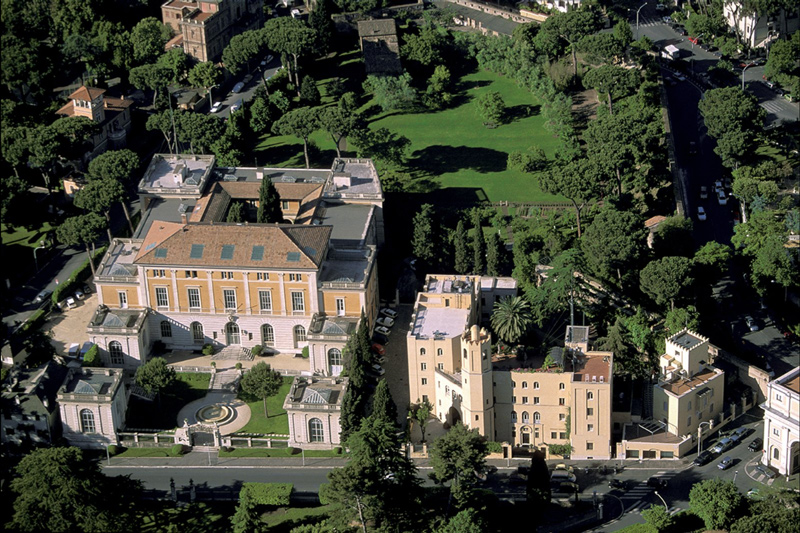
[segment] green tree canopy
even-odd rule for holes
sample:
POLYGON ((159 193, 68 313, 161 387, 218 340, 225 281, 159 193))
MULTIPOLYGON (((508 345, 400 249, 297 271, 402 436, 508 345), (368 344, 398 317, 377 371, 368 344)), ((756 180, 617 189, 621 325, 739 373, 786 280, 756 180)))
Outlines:
POLYGON ((176 378, 176 373, 173 367, 169 366, 164 358, 160 357, 155 357, 137 368, 135 376, 135 383, 149 393, 161 394, 175 382, 176 378))
POLYGON ((269 364, 263 362, 259 362, 243 375, 240 384, 243 391, 252 396, 263 399, 265 417, 269 417, 266 402, 267 398, 277 393, 283 383, 283 379, 280 373, 276 370, 272 370, 269 364))
POLYGON ((191 85, 195 87, 200 87, 207 90, 220 83, 222 76, 221 70, 212 62, 200 62, 195 64, 188 73, 188 80, 191 85))
POLYGON ((384 379, 379 382, 373 397, 372 410, 371 416, 374 417, 382 418, 396 425, 398 413, 396 405, 389 389, 388 382, 384 379))
POLYGON ((281 200, 276 188, 271 179, 265 177, 262 181, 259 191, 259 202, 256 221, 258 223, 278 223, 283 221, 283 215, 281 207, 281 200))
POLYGON ((122 533, 136 530, 140 523, 131 504, 142 490, 141 483, 126 477, 107 477, 101 473, 97 462, 85 459, 80 449, 73 447, 39 448, 24 456, 15 469, 17 476, 11 481, 10 488, 18 495, 13 503, 13 515, 10 522, 11 530, 23 532, 65 532, 80 531, 90 533, 122 533))
POLYGON ((88 214, 70 217, 66 219, 56 229, 56 237, 59 242, 68 246, 84 245, 89 259, 89 264, 93 275, 95 275, 95 268, 94 263, 90 249, 99 238, 106 225, 102 216, 96 213, 88 213, 88 214))
POLYGON ((514 297, 505 297, 494 303, 493 311, 491 317, 491 324, 493 329, 498 336, 510 344, 515 344, 525 335, 533 323, 533 315, 531 309, 530 303, 521 296, 514 297))
POLYGON ((620 211, 613 208, 605 208, 598 214, 587 228, 585 233, 580 242, 581 248, 593 273, 603 280, 615 280, 620 287, 624 285, 623 278, 627 278, 629 273, 634 270, 639 258, 644 254, 646 239, 646 230, 640 218, 633 211, 620 211))
POLYGON ((488 450, 485 441, 476 428, 471 430, 459 422, 454 425, 447 433, 436 440, 430 452, 431 461, 436 479, 441 482, 451 482, 451 494, 460 505, 467 501, 478 479, 477 475, 483 472, 485 468, 485 459, 488 454, 488 450))
POLYGON ((303 141, 303 145, 306 167, 310 169, 310 164, 308 152, 308 141, 311 134, 320 129, 319 112, 318 108, 302 107, 297 109, 290 111, 273 124, 272 129, 273 132, 280 135, 292 135, 298 137, 303 141))
POLYGON ((689 287, 692 283, 690 259, 684 257, 671 256, 652 261, 640 272, 640 289, 658 305, 662 306, 668 303, 674 308, 675 301, 685 289, 689 287))
POLYGON ((140 163, 138 155, 134 152, 128 149, 122 149, 120 150, 110 150, 103 153, 94 158, 89 164, 88 169, 88 175, 90 179, 111 179, 124 184, 130 182, 134 176, 134 174, 140 163))
POLYGON ((412 253, 422 261, 433 267, 437 258, 437 239, 438 229, 435 223, 434 208, 432 204, 423 204, 413 219, 412 253))
POLYGON ((127 198, 127 194, 125 189, 119 181, 112 179, 102 179, 93 179, 75 194, 74 203, 77 206, 90 211, 103 214, 106 220, 106 226, 110 243, 111 239, 110 226, 111 221, 110 212, 112 205, 119 202, 123 208, 132 234, 133 229, 128 211, 125 202, 127 198))
POLYGON ((479 96, 476 101, 476 110, 483 120, 485 125, 492 127, 502 124, 505 114, 506 107, 503 99, 499 92, 495 91, 487 91, 479 96))
POLYGON ((576 213, 577 231, 577 237, 581 238, 581 213, 586 204, 597 197, 600 191, 601 177, 599 170, 592 162, 586 159, 577 159, 554 167, 551 171, 540 175, 540 184, 545 191, 552 194, 559 194, 565 197, 572 203, 576 213))
POLYGON ((715 530, 726 529, 739 517, 744 510, 744 505, 743 497, 734 483, 730 481, 725 481, 718 479, 706 479, 694 484, 691 489, 689 494, 690 510, 704 521, 706 528, 715 530))
POLYGON ((379 76, 369 75, 364 85, 365 91, 372 92, 375 102, 380 106, 383 111, 402 110, 412 108, 417 99, 417 94, 412 85, 412 81, 411 77, 407 72, 399 76, 379 76))
POLYGON ((612 101, 632 94, 641 84, 641 79, 639 71, 611 65, 604 65, 592 69, 583 76, 583 83, 585 87, 594 89, 607 97, 609 112, 613 113, 612 101))
POLYGON ((541 43, 545 38, 562 40, 558 44, 558 54, 568 46, 572 54, 573 72, 573 77, 577 77, 577 58, 576 54, 578 41, 583 37, 594 33, 599 29, 599 19, 593 9, 586 8, 570 10, 565 13, 556 13, 549 16, 542 24, 536 41, 541 43))
POLYGON ((164 53, 164 46, 167 40, 168 32, 162 22, 153 17, 147 17, 138 22, 133 28, 131 32, 131 42, 133 49, 133 58, 140 65, 154 62, 158 57, 164 53))

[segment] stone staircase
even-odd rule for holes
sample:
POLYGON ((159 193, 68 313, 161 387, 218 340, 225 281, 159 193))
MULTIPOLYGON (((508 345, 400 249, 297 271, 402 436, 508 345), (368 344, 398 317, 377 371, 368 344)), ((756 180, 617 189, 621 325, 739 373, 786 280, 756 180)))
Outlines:
POLYGON ((213 373, 209 385, 209 391, 214 391, 234 393, 237 393, 239 381, 241 376, 238 370, 229 370, 213 373))
POLYGON ((212 360, 223 360, 246 361, 250 361, 254 359, 251 349, 236 345, 228 345, 212 356, 212 360))

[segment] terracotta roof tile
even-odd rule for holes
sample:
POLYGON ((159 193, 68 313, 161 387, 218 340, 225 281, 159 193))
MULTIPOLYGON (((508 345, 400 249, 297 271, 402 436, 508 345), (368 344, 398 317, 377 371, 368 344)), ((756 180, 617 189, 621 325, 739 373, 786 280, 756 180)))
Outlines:
POLYGON ((658 215, 658 216, 651 217, 651 218, 645 221, 645 227, 647 228, 651 228, 659 224, 665 220, 666 220, 666 217, 658 215))
POLYGON ((82 86, 71 94, 69 97, 71 99, 75 99, 87 101, 90 101, 98 97, 103 95, 106 91, 102 89, 91 87, 82 86))
POLYGON ((143 244, 134 262, 146 255, 156 246, 181 229, 184 224, 178 223, 161 221, 157 221, 151 225, 151 226, 143 241, 143 244))
POLYGON ((144 249, 135 260, 136 264, 210 267, 306 269, 318 269, 324 259, 332 230, 332 226, 305 226, 258 224, 186 224, 181 231, 176 231, 164 238, 160 238, 163 223, 158 223, 150 230, 144 240, 144 249), (263 256, 261 260, 253 260, 253 246, 263 246, 263 256), (192 257, 192 245, 203 245, 202 257, 192 257), (222 259, 223 246, 232 248, 225 248, 231 255, 231 259, 222 259))

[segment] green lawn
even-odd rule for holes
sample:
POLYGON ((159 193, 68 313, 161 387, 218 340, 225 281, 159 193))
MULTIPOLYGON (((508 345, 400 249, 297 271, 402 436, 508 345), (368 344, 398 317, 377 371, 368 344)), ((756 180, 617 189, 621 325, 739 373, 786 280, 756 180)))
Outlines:
POLYGON ((46 221, 41 227, 34 229, 19 228, 9 227, 4 224, 2 226, 2 243, 6 245, 18 245, 32 248, 36 248, 52 229, 51 225, 46 221))
POLYGON ((113 456, 115 458, 119 457, 124 458, 149 457, 180 457, 180 454, 171 454, 171 448, 151 447, 146 447, 144 448, 126 448, 124 451, 113 456))
MULTIPOLYGON (((240 447, 228 452, 220 450, 219 455, 221 457, 284 457, 293 455, 298 456, 303 455, 300 449, 281 448, 266 448, 262 447, 252 448, 240 447)), ((306 450, 304 455, 309 458, 328 457, 342 457, 346 455, 341 453, 337 453, 333 450, 306 450)))
POLYGON ((317 523, 327 517, 334 507, 331 504, 312 507, 297 507, 279 508, 262 515, 262 522, 268 526, 270 533, 276 533, 289 532, 294 528, 306 524, 312 524, 317 523))
MULTIPOLYGON (((429 183, 433 185, 429 201, 468 204, 484 200, 526 202, 562 202, 562 198, 545 193, 540 189, 536 176, 505 168, 508 154, 513 151, 523 151, 535 145, 540 146, 552 158, 557 142, 545 128, 539 106, 529 91, 518 87, 514 81, 484 70, 464 76, 458 84, 457 104, 452 108, 436 112, 400 113, 396 112, 380 113, 370 118, 370 128, 384 127, 411 139, 406 170, 419 183, 429 183), (510 119, 507 123, 493 129, 486 128, 475 110, 475 98, 490 90, 498 91, 505 101, 510 119)), ((280 167, 304 167, 304 160, 301 141, 291 136, 269 136, 262 139, 255 149, 259 164, 280 167)), ((311 157, 312 168, 328 168, 335 155, 333 142, 325 132, 316 132, 310 139, 319 148, 311 157)), ((362 110, 370 114, 376 107, 369 101, 362 110)), ((328 80, 319 83, 322 94, 328 80)), ((347 64, 354 60, 348 56, 347 64)))
POLYGON ((190 402, 204 397, 208 390, 211 375, 207 373, 177 373, 177 380, 161 397, 160 404, 143 400, 132 396, 129 403, 126 424, 128 428, 151 429, 174 429, 178 424, 177 417, 180 409, 190 402))
POLYGON ((239 394, 239 398, 246 401, 251 411, 251 417, 249 421, 238 433, 277 434, 289 434, 288 416, 283 408, 283 403, 291 387, 293 377, 283 377, 284 382, 277 394, 267 398, 267 409, 269 414, 269 418, 265 417, 264 410, 263 401, 259 399, 254 401, 241 392, 239 394))

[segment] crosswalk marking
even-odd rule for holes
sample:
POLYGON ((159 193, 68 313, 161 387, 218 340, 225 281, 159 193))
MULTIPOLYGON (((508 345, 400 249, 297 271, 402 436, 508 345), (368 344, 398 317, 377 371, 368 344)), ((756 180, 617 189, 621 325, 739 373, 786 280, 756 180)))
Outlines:
MULTIPOLYGON (((661 504, 651 504, 643 502, 627 510, 626 512, 640 514, 641 512, 661 504)), ((669 508, 668 513, 669 515, 673 515, 683 510, 679 507, 674 506, 669 508)))
POLYGON ((769 101, 768 102, 764 102, 759 105, 767 110, 767 111, 776 112, 776 113, 782 110, 782 106, 776 103, 769 101))

